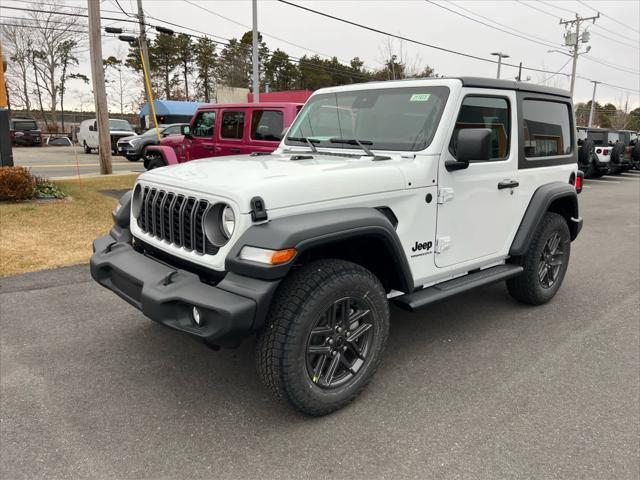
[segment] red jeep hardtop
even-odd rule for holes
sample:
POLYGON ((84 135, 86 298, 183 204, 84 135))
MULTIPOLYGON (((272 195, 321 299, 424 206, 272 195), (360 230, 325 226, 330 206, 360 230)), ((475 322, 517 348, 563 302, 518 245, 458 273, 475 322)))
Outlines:
MULTIPOLYGON (((175 161, 168 160, 166 150, 162 153, 166 164, 184 162, 201 158, 262 152, 271 152, 278 147, 284 130, 290 126, 303 104, 299 103, 260 103, 258 104, 207 104, 199 107, 190 122, 188 135, 181 135, 166 137, 161 140, 160 147, 170 147, 175 153, 175 161)), ((145 158, 145 166, 150 169, 160 165, 150 164, 155 156, 151 155, 145 158)))

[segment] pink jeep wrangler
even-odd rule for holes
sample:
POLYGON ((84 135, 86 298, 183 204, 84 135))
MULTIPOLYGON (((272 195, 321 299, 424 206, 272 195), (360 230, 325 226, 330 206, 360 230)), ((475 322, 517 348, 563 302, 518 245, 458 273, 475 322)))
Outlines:
POLYGON ((264 152, 269 153, 277 148, 283 135, 284 130, 290 126, 303 104, 299 103, 263 103, 259 104, 209 104, 199 107, 189 125, 183 127, 182 135, 166 137, 162 139, 160 145, 147 147, 144 154, 144 165, 148 169, 210 157, 264 152))

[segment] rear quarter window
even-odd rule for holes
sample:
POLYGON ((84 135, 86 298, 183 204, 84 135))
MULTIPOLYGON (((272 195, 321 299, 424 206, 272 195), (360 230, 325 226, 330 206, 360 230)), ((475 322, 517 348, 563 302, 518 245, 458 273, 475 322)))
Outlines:
POLYGON ((282 111, 272 110, 256 110, 252 112, 251 129, 251 139, 261 141, 280 141, 282 138, 282 133, 284 129, 284 116, 282 111))
POLYGON ((571 154, 573 147, 571 139, 571 126, 570 107, 567 103, 544 100, 524 99, 522 113, 524 125, 524 150, 526 158, 536 158, 567 155, 571 154))

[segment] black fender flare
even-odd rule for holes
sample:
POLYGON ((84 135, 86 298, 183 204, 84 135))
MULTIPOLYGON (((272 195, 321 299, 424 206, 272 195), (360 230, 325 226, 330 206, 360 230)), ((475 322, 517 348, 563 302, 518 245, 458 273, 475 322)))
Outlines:
POLYGON ((579 232, 582 222, 578 222, 579 216, 577 193, 574 186, 568 183, 560 182, 553 182, 541 186, 535 191, 532 197, 510 248, 509 255, 514 256, 524 255, 527 251, 533 234, 537 228, 545 214, 555 202, 562 199, 568 207, 562 213, 566 220, 567 220, 572 240, 576 238, 579 232))
POLYGON ((398 236, 390 220, 381 212, 374 208, 359 207, 295 215, 276 219, 250 227, 236 242, 228 254, 226 261, 226 270, 242 275, 269 280, 284 278, 295 262, 303 253, 311 248, 353 238, 372 236, 382 241, 390 258, 384 260, 392 262, 399 276, 403 291, 414 291, 413 279, 409 265, 398 236), (293 248, 297 250, 296 258, 283 265, 271 266, 240 260, 240 252, 245 245, 273 250, 293 248))

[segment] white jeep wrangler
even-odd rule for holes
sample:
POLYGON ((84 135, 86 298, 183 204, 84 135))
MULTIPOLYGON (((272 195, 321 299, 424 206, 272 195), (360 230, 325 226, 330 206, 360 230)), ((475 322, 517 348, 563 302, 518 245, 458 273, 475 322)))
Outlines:
POLYGON ((559 289, 569 264, 570 245, 582 228, 577 199, 583 177, 577 166, 576 132, 569 92, 522 83, 474 78, 454 78, 375 83, 321 89, 309 99, 275 153, 206 159, 153 170, 140 176, 134 190, 123 197, 113 214, 115 224, 109 235, 96 239, 90 268, 93 278, 159 323, 201 338, 211 345, 235 345, 243 338, 257 333, 257 366, 264 383, 278 396, 309 415, 322 415, 343 407, 365 387, 379 365, 389 330, 389 302, 413 311, 473 288, 504 280, 512 297, 534 306, 549 301, 559 289))

